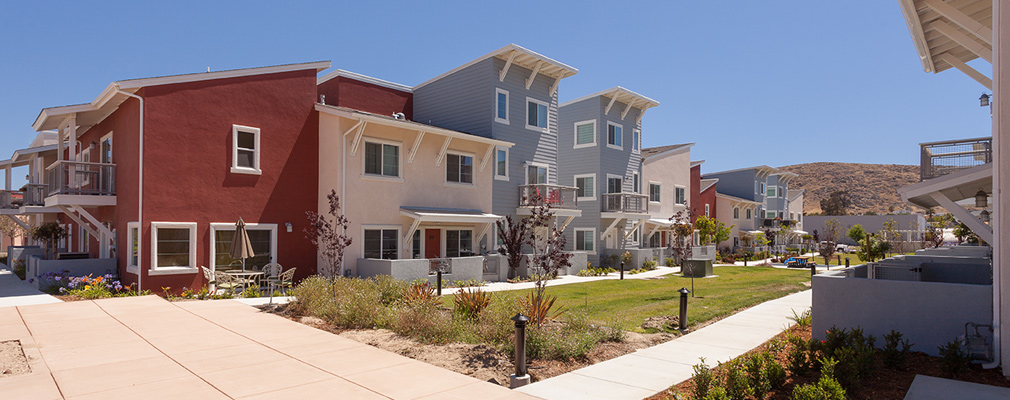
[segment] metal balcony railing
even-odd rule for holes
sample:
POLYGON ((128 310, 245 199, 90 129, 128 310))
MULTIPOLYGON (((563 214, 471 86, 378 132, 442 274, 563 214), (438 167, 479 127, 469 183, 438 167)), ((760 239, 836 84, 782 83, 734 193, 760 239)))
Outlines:
POLYGON ((83 162, 60 160, 47 167, 48 181, 48 191, 47 196, 62 194, 75 195, 105 195, 110 196, 115 195, 115 164, 83 162))
POLYGON ((604 193, 602 196, 602 212, 648 213, 648 196, 634 193, 604 193))
POLYGON ((27 183, 23 197, 23 206, 44 206, 44 200, 48 191, 48 185, 36 183, 27 183))
POLYGON ((545 203, 550 205, 552 208, 569 209, 574 209, 578 207, 576 194, 577 188, 557 185, 541 184, 519 185, 519 207, 531 207, 541 205, 545 203))
POLYGON ((23 198, 20 191, 0 190, 0 209, 11 209, 20 208, 22 204, 23 198))
POLYGON ((987 137, 979 138, 924 143, 920 143, 921 153, 921 180, 927 180, 962 170, 986 164, 992 162, 992 137, 987 137))

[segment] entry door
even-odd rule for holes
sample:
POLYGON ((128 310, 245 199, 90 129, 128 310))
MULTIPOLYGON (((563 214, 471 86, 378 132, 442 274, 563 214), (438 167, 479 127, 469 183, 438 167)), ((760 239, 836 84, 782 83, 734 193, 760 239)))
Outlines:
POLYGON ((424 258, 441 258, 441 229, 425 229, 425 251, 424 258))

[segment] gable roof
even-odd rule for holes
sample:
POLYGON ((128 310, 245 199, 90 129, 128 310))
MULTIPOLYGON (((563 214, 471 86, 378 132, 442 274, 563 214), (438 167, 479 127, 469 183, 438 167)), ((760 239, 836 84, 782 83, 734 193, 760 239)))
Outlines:
POLYGON ((537 73, 560 79, 574 75, 579 71, 575 68, 567 65, 515 44, 510 44, 503 47, 446 72, 413 87, 414 91, 415 90, 475 64, 489 58, 496 57, 505 60, 512 60, 512 64, 518 65, 534 71, 539 63, 540 67, 537 73))
POLYGON ((649 158, 670 151, 692 146, 696 144, 693 142, 691 143, 686 143, 655 147, 645 148, 641 149, 641 154, 643 158, 649 158))
POLYGON ((713 178, 709 179, 701 179, 700 182, 700 188, 699 193, 704 192, 716 185, 716 183, 720 180, 717 178, 713 178))

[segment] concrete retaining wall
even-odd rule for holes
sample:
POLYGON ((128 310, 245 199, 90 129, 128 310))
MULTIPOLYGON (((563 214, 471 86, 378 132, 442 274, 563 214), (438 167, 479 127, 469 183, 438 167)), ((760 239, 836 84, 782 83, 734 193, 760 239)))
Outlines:
POLYGON ((33 255, 27 258, 26 267, 26 278, 31 278, 31 285, 37 289, 43 290, 54 283, 50 280, 44 279, 40 279, 39 276, 52 272, 57 273, 63 270, 69 270, 68 276, 77 277, 91 275, 95 277, 110 274, 118 276, 116 258, 94 259, 62 260, 45 260, 33 255))

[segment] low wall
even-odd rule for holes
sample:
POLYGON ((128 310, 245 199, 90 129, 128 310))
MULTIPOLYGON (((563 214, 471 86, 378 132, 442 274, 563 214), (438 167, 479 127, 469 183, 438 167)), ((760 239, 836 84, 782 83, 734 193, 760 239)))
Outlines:
POLYGON ((43 290, 54 282, 50 280, 38 278, 46 273, 58 273, 63 270, 69 271, 68 275, 76 277, 91 275, 96 277, 108 274, 118 275, 116 258, 92 259, 62 260, 44 260, 35 255, 27 257, 26 268, 26 277, 31 278, 30 283, 37 289, 43 290))
POLYGON ((920 281, 933 282, 958 283, 982 285, 990 285, 992 281, 992 268, 989 260, 969 257, 917 256, 898 256, 892 259, 886 259, 870 265, 879 265, 883 267, 896 267, 921 268, 920 281))
POLYGON ((924 352, 932 356, 938 356, 938 347, 964 334, 965 323, 992 324, 992 286, 949 283, 903 281, 847 278, 840 272, 813 276, 812 287, 812 332, 815 339, 823 340, 827 329, 834 327, 843 328, 861 327, 865 333, 877 337, 876 345, 883 346, 883 336, 895 330, 903 334, 904 338, 915 344, 912 350, 924 352))
MULTIPOLYGON (((359 277, 366 278, 381 275, 388 275, 400 280, 409 282, 420 279, 428 280, 434 284, 437 279, 437 275, 429 275, 430 263, 429 259, 403 259, 393 260, 365 259, 357 259, 357 273, 359 277)), ((484 257, 480 256, 451 258, 448 262, 450 272, 443 273, 443 282, 462 280, 483 280, 484 257)))
POLYGON ((15 261, 20 260, 26 260, 27 257, 31 256, 35 256, 42 258, 45 250, 38 246, 7 246, 8 262, 8 266, 13 267, 15 261))

